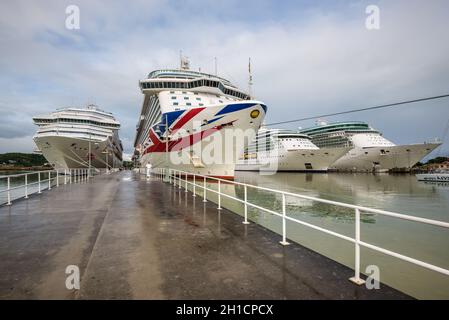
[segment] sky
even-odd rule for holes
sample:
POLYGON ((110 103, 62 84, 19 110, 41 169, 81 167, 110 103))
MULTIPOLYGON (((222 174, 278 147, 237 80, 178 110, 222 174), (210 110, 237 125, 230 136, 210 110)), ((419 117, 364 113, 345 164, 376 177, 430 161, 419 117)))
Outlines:
MULTIPOLYGON (((190 60, 192 69, 214 73, 214 57, 217 57, 218 73, 246 91, 248 79, 248 57, 252 60, 253 94, 268 106, 267 123, 311 116, 449 93, 449 2, 443 0, 371 1, 239 1, 235 0, 219 1, 188 0, 184 1, 149 0, 145 1, 29 1, 0 1, 0 152, 30 152, 35 148, 32 137, 36 129, 32 122, 32 116, 52 112, 57 108, 95 103, 105 110, 112 112, 121 123, 120 135, 127 155, 133 153, 133 140, 143 98, 137 82, 154 69, 179 67, 180 49, 190 60), (80 11, 80 29, 66 29, 66 7, 76 4, 80 11), (368 5, 378 5, 380 29, 370 30, 364 25, 368 15, 365 11, 368 5)), ((396 144, 418 143, 443 137, 449 118, 449 98, 391 108, 325 118, 329 121, 359 120, 368 122, 396 144)), ((433 152, 432 156, 449 155, 449 134, 441 147, 433 152)), ((312 120, 280 126, 292 129, 315 125, 312 120)))

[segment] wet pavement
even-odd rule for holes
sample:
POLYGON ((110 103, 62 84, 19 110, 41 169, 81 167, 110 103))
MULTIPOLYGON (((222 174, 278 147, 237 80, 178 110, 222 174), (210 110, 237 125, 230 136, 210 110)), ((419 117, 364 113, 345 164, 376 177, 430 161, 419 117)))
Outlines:
POLYGON ((210 201, 205 203, 198 197, 153 178, 149 178, 127 171, 96 177, 87 183, 64 185, 28 199, 15 201, 12 206, 0 206, 0 299, 408 299, 409 297, 384 285, 378 290, 369 290, 348 280, 353 274, 352 270, 299 245, 280 246, 280 236, 254 223, 244 225, 240 216, 226 210, 217 210, 217 205, 210 201), (67 265, 77 265, 80 271, 80 290, 66 289, 67 265))

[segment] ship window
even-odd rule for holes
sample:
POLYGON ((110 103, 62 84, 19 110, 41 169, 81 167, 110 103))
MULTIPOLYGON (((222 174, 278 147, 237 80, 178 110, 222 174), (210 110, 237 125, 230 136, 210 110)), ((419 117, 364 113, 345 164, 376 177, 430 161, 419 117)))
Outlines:
POLYGON ((203 103, 199 103, 199 106, 204 106, 204 104, 203 103))
POLYGON ((202 99, 198 97, 195 99, 199 101, 202 99))
POLYGON ((173 105, 175 106, 180 104, 178 102, 174 102, 173 105))
POLYGON ((182 90, 182 94, 187 94, 187 92, 183 91, 182 90))
POLYGON ((171 98, 172 100, 176 99, 176 96, 172 96, 171 98))
POLYGON ((174 91, 170 91, 171 95, 172 94, 176 93, 174 91))
POLYGON ((188 106, 191 106, 191 103, 189 102, 185 104, 188 106))

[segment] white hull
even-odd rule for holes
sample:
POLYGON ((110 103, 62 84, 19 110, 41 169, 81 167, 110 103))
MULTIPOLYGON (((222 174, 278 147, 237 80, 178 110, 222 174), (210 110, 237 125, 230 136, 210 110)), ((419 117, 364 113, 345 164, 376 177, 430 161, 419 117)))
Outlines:
POLYGON ((416 174, 416 177, 418 181, 433 182, 442 182, 449 183, 449 173, 433 173, 429 174, 416 174))
POLYGON ((205 138, 201 138, 190 139, 185 136, 173 137, 172 140, 183 138, 184 141, 170 148, 168 153, 163 145, 161 149, 155 150, 151 150, 152 146, 147 149, 140 158, 141 167, 151 164, 152 168, 171 168, 199 174, 229 179, 233 179, 234 175, 234 168, 238 157, 247 145, 255 136, 262 122, 266 112, 259 101, 242 101, 240 102, 228 103, 226 106, 233 105, 249 105, 243 109, 227 113, 217 120, 216 114, 225 107, 225 105, 213 106, 206 108, 183 125, 182 130, 191 134, 208 131, 213 132, 205 138), (244 133, 245 139, 240 139, 242 143, 237 143, 227 138, 235 135, 242 138, 240 133, 244 133), (250 117, 250 113, 255 110, 259 110, 259 116, 255 118, 250 117), (206 121, 211 121, 209 125, 201 126, 199 130, 195 131, 198 127, 198 123, 203 123, 206 121), (191 140, 198 142, 184 144, 191 140))
POLYGON ((387 171, 393 169, 403 169, 408 170, 433 150, 441 144, 437 143, 426 143, 424 144, 418 144, 394 146, 361 148, 357 147, 353 149, 333 163, 331 167, 338 170, 365 171, 387 171))
POLYGON ((330 165, 347 152, 349 148, 333 148, 333 149, 289 150, 282 150, 278 152, 258 152, 258 159, 241 160, 237 163, 236 168, 237 171, 327 171, 330 165))
MULTIPOLYGON (((35 137, 34 140, 36 144, 41 151, 43 155, 52 166, 57 169, 80 168, 89 168, 89 140, 78 138, 68 137, 57 135, 49 136, 35 137)), ((91 168, 106 168, 106 157, 108 161, 109 167, 121 167, 122 161, 111 151, 107 157, 103 151, 107 149, 108 143, 108 139, 101 141, 91 141, 91 168)))

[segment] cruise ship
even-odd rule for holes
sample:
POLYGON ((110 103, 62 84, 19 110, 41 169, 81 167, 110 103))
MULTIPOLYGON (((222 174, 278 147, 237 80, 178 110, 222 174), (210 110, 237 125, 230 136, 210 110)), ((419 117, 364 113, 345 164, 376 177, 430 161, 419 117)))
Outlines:
POLYGON ((402 170, 407 171, 428 154, 440 145, 440 142, 403 145, 397 145, 383 137, 381 133, 371 127, 366 122, 354 121, 330 123, 320 120, 315 127, 300 130, 299 132, 310 136, 313 143, 321 148, 352 148, 345 155, 337 160, 332 164, 332 168, 340 170, 355 171, 368 171, 385 172, 391 170, 402 170))
POLYGON ((243 171, 327 171, 330 165, 347 152, 351 148, 345 148, 337 149, 333 148, 327 149, 321 149, 316 146, 307 135, 290 130, 278 129, 268 129, 263 127, 259 131, 254 141, 248 147, 238 161, 235 170, 243 171))
POLYGON ((78 108, 72 107, 59 109, 47 115, 33 117, 33 122, 39 127, 33 139, 38 149, 52 166, 57 169, 86 168, 118 168, 122 166, 122 158, 123 148, 118 133, 120 124, 111 113, 106 112, 93 105, 89 105, 84 108, 78 108))
POLYGON ((166 69, 153 71, 144 79, 140 81, 140 89, 144 96, 139 119, 136 128, 134 160, 142 167, 163 168, 171 168, 193 173, 233 180, 235 164, 239 156, 247 145, 255 136, 265 116, 267 108, 262 102, 252 99, 250 95, 239 89, 229 81, 215 75, 190 70, 188 66, 181 64, 180 69, 166 69))

